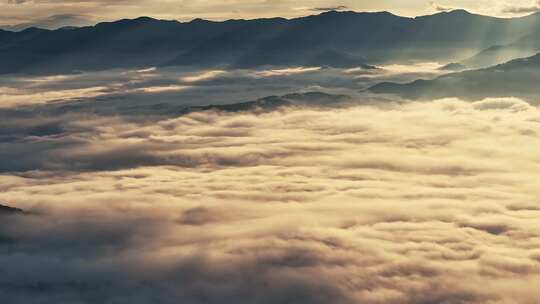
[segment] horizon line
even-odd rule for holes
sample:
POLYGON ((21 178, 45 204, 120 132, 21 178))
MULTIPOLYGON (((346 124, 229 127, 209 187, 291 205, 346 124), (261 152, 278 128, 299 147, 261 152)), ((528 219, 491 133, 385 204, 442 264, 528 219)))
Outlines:
MULTIPOLYGON (((268 20, 276 19, 289 20, 294 20, 325 15, 326 14, 335 13, 346 14, 344 13, 363 14, 388 14, 397 17, 408 19, 414 19, 458 12, 464 12, 470 15, 498 19, 517 19, 524 18, 539 14, 540 12, 534 12, 521 16, 515 16, 505 17, 489 15, 472 12, 466 9, 459 8, 448 10, 435 12, 431 14, 427 14, 414 16, 407 16, 399 15, 388 10, 374 11, 337 10, 329 10, 318 13, 309 14, 295 17, 285 17, 279 16, 255 18, 239 18, 219 19, 203 18, 199 17, 184 21, 177 19, 167 19, 158 17, 154 17, 150 15, 143 15, 136 17, 128 17, 110 20, 96 22, 88 25, 76 26, 67 25, 53 29, 49 29, 40 27, 32 26, 18 30, 9 29, 9 28, 24 25, 24 23, 12 25, 0 25, 0 30, 11 32, 21 32, 30 29, 38 29, 46 31, 53 31, 71 27, 76 28, 94 27, 101 24, 106 24, 124 21, 133 21, 141 19, 151 19, 157 21, 175 22, 187 24, 189 23, 202 21, 220 23, 234 21, 245 21, 268 20)), ((49 17, 55 16, 54 14, 49 17)))

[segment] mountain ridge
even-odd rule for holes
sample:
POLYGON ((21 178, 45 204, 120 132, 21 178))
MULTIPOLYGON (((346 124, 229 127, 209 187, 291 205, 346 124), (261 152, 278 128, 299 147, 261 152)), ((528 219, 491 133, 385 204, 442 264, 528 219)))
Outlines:
MULTIPOLYGON (((453 9, 453 10, 441 12, 436 12, 432 14, 422 15, 413 17, 403 16, 385 10, 379 11, 365 11, 343 10, 330 10, 322 12, 318 14, 312 14, 303 16, 287 18, 278 16, 274 17, 248 18, 234 18, 222 20, 215 20, 202 18, 198 17, 187 21, 182 21, 175 19, 164 19, 143 15, 131 18, 123 18, 111 21, 102 21, 87 25, 67 25, 53 29, 42 27, 35 25, 31 25, 19 30, 15 30, 9 29, 17 26, 9 25, 0 26, 0 31, 18 32, 32 27, 47 30, 58 30, 64 27, 74 27, 78 28, 87 27, 92 27, 101 24, 113 23, 123 21, 135 21, 141 19, 150 21, 158 21, 179 23, 183 24, 187 23, 206 22, 218 23, 240 21, 271 20, 279 20, 288 21, 313 17, 324 15, 341 14, 354 14, 377 15, 384 15, 402 18, 405 19, 420 19, 435 16, 467 15, 481 17, 505 20, 527 18, 533 16, 540 15, 540 13, 533 13, 525 16, 517 17, 505 18, 469 12, 465 9, 453 9)), ((54 15, 49 17, 49 18, 54 17, 54 15)))
POLYGON ((320 65, 340 66, 371 65, 390 60, 437 60, 457 57, 464 52, 479 51, 495 44, 511 43, 511 37, 540 33, 540 16, 505 19, 473 14, 462 11, 448 12, 414 18, 398 16, 388 12, 375 12, 331 11, 319 14, 290 19, 280 18, 253 19, 249 20, 235 19, 220 22, 197 19, 187 22, 172 20, 162 20, 146 17, 120 20, 66 30, 45 30, 32 28, 19 32, 0 32, 0 74, 26 73, 33 74, 54 74, 117 68, 138 68, 150 66, 187 65, 207 66, 252 67, 268 65, 279 66, 304 65, 307 57, 317 58, 317 54, 333 52, 333 57, 320 65))

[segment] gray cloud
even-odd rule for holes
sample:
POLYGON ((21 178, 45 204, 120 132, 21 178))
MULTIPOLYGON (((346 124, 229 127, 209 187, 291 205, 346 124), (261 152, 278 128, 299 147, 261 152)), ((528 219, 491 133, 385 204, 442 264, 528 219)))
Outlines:
POLYGON ((450 11, 456 9, 454 8, 449 6, 445 6, 441 5, 438 3, 434 1, 430 1, 430 5, 435 11, 440 12, 450 11))
POLYGON ((313 11, 317 11, 319 12, 324 11, 335 11, 344 10, 348 9, 348 7, 344 5, 338 5, 340 6, 324 7, 316 7, 309 10, 313 11))

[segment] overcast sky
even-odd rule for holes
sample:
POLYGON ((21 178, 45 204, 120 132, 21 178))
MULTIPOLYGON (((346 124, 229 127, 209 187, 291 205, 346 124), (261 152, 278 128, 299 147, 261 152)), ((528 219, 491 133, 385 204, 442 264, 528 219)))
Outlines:
POLYGON ((76 15, 76 23, 82 23, 81 16, 90 21, 100 21, 124 18, 131 18, 143 15, 165 19, 177 19, 183 21, 195 18, 202 18, 219 20, 233 18, 251 18, 276 16, 291 17, 306 15, 332 8, 338 8, 359 11, 377 11, 386 10, 399 15, 412 16, 427 14, 446 9, 463 8, 477 13, 501 16, 523 15, 540 10, 540 2, 535 0, 438 0, 434 2, 427 0, 1 0, 0 7, 0 25, 10 25, 47 20, 51 23, 50 16, 61 15, 61 19, 66 23, 66 15, 76 15))

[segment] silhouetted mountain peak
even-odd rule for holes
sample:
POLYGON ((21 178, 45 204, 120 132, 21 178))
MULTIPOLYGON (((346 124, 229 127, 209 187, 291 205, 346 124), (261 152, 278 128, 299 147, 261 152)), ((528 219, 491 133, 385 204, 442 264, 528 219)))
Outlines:
POLYGON ((196 18, 189 22, 191 24, 203 24, 214 23, 214 21, 212 21, 200 18, 196 18))
POLYGON ((158 24, 175 23, 179 23, 178 21, 174 20, 171 21, 167 20, 162 20, 144 16, 143 16, 133 19, 122 19, 114 21, 108 22, 103 22, 99 23, 94 27, 104 27, 113 26, 111 27, 120 26, 137 26, 149 24, 158 24))
POLYGON ((392 13, 388 11, 380 11, 376 12, 368 12, 363 14, 367 14, 375 16, 380 16, 393 17, 397 17, 404 18, 406 17, 399 16, 392 13))
POLYGON ((323 12, 317 15, 313 15, 299 18, 300 19, 306 18, 311 19, 328 19, 351 18, 364 17, 377 18, 397 18, 408 19, 410 18, 398 16, 387 11, 371 12, 366 12, 344 11, 340 11, 332 10, 330 11, 323 12))
POLYGON ((497 19, 496 17, 476 14, 468 11, 464 9, 457 9, 449 11, 444 11, 434 14, 422 16, 415 17, 415 19, 421 20, 422 19, 435 19, 439 18, 448 19, 454 19, 459 20, 457 19, 472 18, 480 18, 497 19))
POLYGON ((144 24, 155 23, 162 23, 169 22, 169 21, 157 19, 145 16, 141 16, 134 19, 124 19, 119 21, 122 23, 128 23, 140 25, 144 24))
POLYGON ((135 19, 133 19, 134 21, 139 22, 150 22, 157 21, 159 20, 146 16, 143 16, 139 17, 135 19))
POLYGON ((460 16, 465 15, 475 15, 464 9, 454 9, 456 10, 447 11, 449 12, 444 12, 444 14, 460 16))

